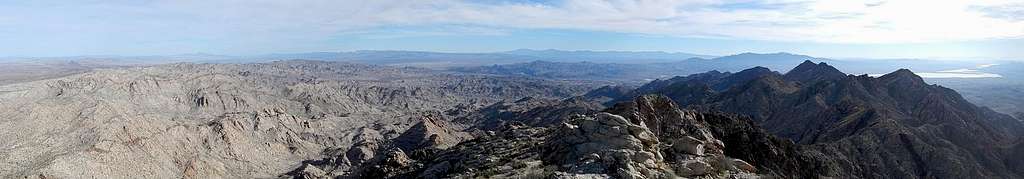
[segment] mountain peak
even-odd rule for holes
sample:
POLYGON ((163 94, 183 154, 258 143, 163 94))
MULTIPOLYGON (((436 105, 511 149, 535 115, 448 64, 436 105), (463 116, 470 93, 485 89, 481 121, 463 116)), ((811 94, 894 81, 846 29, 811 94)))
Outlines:
POLYGON ((812 66, 816 65, 815 63, 810 60, 806 60, 799 65, 798 66, 797 68, 804 66, 812 66))
POLYGON ((905 79, 910 80, 914 82, 919 82, 924 83, 923 78, 919 76, 910 70, 908 69, 900 69, 885 75, 881 76, 880 79, 892 80, 896 80, 905 79))
POLYGON ((729 76, 731 78, 740 78, 744 81, 760 77, 761 76, 767 75, 776 73, 765 67, 758 66, 749 69, 743 70, 729 76))
POLYGON ((735 74, 755 75, 761 75, 765 74, 772 73, 771 69, 765 67, 759 66, 755 66, 757 67, 754 67, 737 72, 735 74))
POLYGON ((817 64, 809 60, 805 60, 804 62, 800 64, 796 67, 788 72, 787 74, 795 73, 814 72, 826 72, 842 74, 842 72, 824 62, 817 63, 817 64))
POLYGON ((916 75, 915 73, 908 69, 901 68, 891 73, 891 74, 908 75, 916 75))
POLYGON ((831 66, 823 62, 815 64, 815 63, 809 60, 805 60, 805 61, 796 67, 785 74, 785 79, 795 81, 801 82, 806 84, 824 80, 832 80, 839 79, 846 76, 846 74, 831 66))
POLYGON ((754 67, 746 70, 766 71, 770 71, 770 69, 766 67, 760 66, 756 66, 754 67))

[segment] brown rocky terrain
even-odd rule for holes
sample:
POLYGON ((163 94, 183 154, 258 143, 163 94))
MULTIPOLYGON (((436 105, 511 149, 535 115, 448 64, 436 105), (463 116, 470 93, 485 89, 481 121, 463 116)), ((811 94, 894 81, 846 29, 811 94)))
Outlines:
MULTIPOLYGON (((425 127, 415 125, 423 114, 449 110, 460 105, 474 108, 504 100, 515 100, 525 97, 562 98, 580 94, 592 88, 588 84, 491 76, 454 74, 415 68, 403 68, 309 61, 284 61, 262 64, 176 64, 120 69, 105 69, 59 78, 0 86, 0 139, 0 177, 7 178, 27 176, 52 178, 105 177, 124 178, 251 178, 274 177, 298 167, 300 161, 333 155, 337 151, 355 146, 374 147, 362 141, 387 140, 398 137, 408 128, 421 129, 425 127)), ((457 143, 451 136, 441 136, 434 142, 457 143)))

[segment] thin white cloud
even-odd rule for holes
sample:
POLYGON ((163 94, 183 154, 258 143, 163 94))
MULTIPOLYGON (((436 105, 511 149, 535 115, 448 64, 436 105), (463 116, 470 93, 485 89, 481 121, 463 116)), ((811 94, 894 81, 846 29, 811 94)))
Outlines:
POLYGON ((392 1, 352 2, 305 10, 332 12, 327 14, 313 13, 301 15, 347 28, 329 30, 344 30, 348 28, 367 28, 397 25, 466 24, 494 27, 537 29, 564 29, 604 31, 658 35, 786 41, 800 41, 854 43, 905 43, 980 40, 996 38, 1015 38, 1024 36, 1024 21, 1019 20, 1019 14, 1000 12, 1000 16, 992 16, 993 9, 1005 11, 1006 7, 1018 7, 1024 1, 960 0, 902 0, 882 1, 876 0, 854 1, 750 0, 722 1, 694 0, 567 0, 556 3, 537 4, 525 3, 497 3, 483 4, 464 1, 439 0, 435 1, 392 1))
POLYGON ((666 36, 719 38, 749 40, 824 42, 833 43, 905 43, 962 41, 1024 37, 1024 21, 1020 13, 1024 0, 788 0, 565 0, 548 3, 489 2, 483 3, 465 0, 321 0, 280 1, 275 0, 158 0, 146 1, 86 2, 82 1, 50 2, 33 1, 5 3, 0 9, 0 39, 17 40, 34 39, 42 42, 24 45, 42 47, 69 39, 84 41, 121 41, 125 43, 168 42, 187 40, 208 41, 236 41, 240 45, 251 41, 270 42, 285 40, 313 41, 348 34, 369 34, 379 37, 402 37, 406 35, 425 35, 470 34, 499 35, 515 29, 564 29, 666 36))
MULTIPOLYGON (((462 6, 454 11, 464 14, 481 14, 491 11, 484 16, 454 17, 452 21, 522 28, 558 28, 697 37, 718 37, 742 39, 855 43, 905 43, 977 40, 997 38, 1012 38, 1024 36, 1024 22, 1013 18, 998 18, 978 7, 1002 7, 1016 5, 1021 1, 952 0, 834 1, 693 1, 618 1, 568 0, 559 6, 513 5, 481 6, 462 6), (749 7, 720 8, 731 4, 745 4, 749 7), (757 7, 770 5, 774 8, 757 7)), ((1019 14, 1003 14, 1003 16, 1014 16, 1019 14)))

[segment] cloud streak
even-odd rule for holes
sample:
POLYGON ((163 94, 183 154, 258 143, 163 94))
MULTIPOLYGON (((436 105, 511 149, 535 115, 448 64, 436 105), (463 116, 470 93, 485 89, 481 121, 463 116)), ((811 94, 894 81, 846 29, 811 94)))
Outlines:
POLYGON ((1021 15, 1013 7, 1019 6, 1021 2, 1007 1, 926 0, 860 1, 799 1, 777 0, 752 1, 618 1, 567 0, 557 5, 518 4, 453 6, 444 13, 451 13, 445 21, 515 28, 549 28, 605 31, 675 36, 784 41, 803 41, 839 43, 910 43, 979 40, 998 38, 1015 38, 1024 36, 1024 21, 1019 20, 1021 15))
POLYGON ((315 43, 320 40, 355 34, 367 34, 371 38, 387 38, 460 34, 499 35, 518 30, 554 29, 609 32, 645 35, 723 39, 868 44, 950 42, 1024 37, 1024 21, 1021 12, 1023 0, 869 0, 857 1, 760 0, 580 0, 539 1, 387 0, 312 0, 290 1, 264 0, 232 0, 210 1, 187 0, 121 1, 47 1, 0 1, 0 39, 22 43, 26 48, 64 42, 108 41, 114 43, 142 44, 208 41, 229 41, 236 45, 275 41, 315 43))

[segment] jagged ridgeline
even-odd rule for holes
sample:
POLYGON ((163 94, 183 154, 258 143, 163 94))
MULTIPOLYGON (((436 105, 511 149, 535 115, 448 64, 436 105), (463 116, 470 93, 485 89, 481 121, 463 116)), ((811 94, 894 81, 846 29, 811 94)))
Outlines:
POLYGON ((842 176, 859 178, 1024 178, 1021 154, 1024 127, 1014 118, 969 103, 953 90, 935 85, 929 85, 913 72, 903 69, 878 77, 847 75, 824 63, 806 62, 784 74, 758 67, 735 73, 712 72, 652 82, 625 96, 633 96, 652 93, 665 94, 683 106, 734 113, 749 116, 770 133, 810 147, 819 154, 831 156, 841 169, 842 176))

